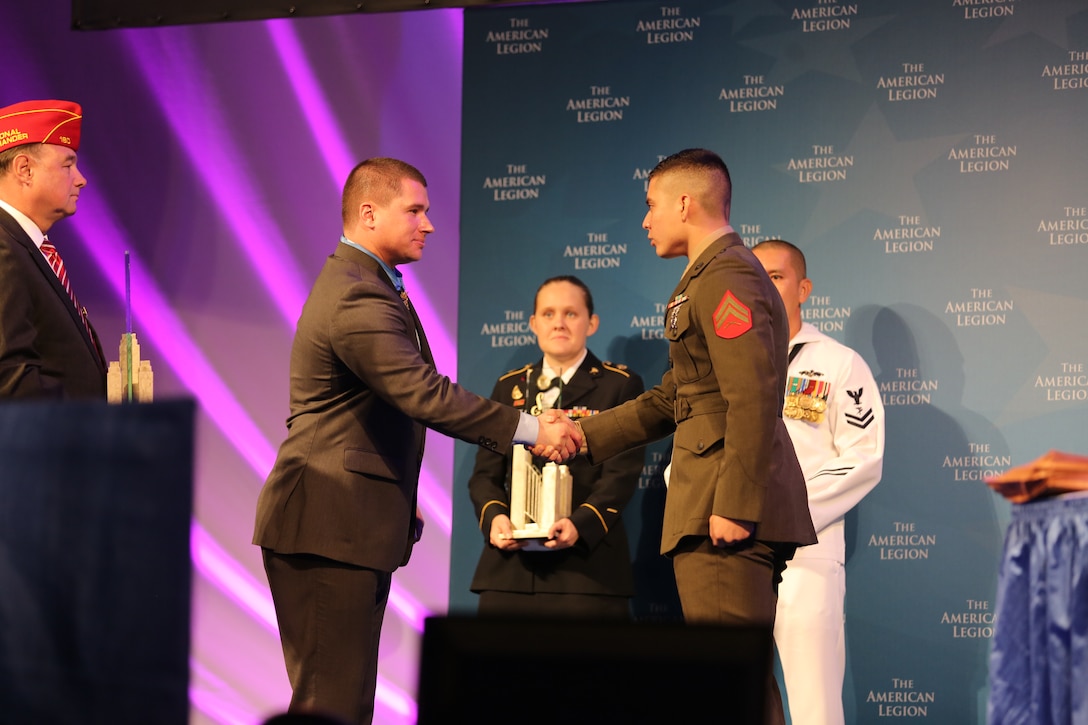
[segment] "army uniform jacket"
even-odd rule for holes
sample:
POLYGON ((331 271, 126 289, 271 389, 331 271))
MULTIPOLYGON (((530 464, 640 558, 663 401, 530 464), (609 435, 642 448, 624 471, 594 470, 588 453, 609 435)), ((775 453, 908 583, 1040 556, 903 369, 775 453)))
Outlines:
MULTIPOLYGON (((480 448, 468 487, 485 543, 471 586, 472 591, 543 592, 633 596, 633 586, 628 540, 620 513, 635 491, 643 467, 644 449, 636 448, 595 466, 581 456, 568 462, 573 479, 571 520, 580 535, 574 547, 557 551, 535 552, 503 552, 488 544, 492 521, 497 514, 509 515, 508 483, 512 458, 480 448)), ((641 378, 627 368, 600 361, 590 350, 577 371, 562 389, 560 405, 572 418, 582 419, 633 398, 645 390, 641 378)), ((542 360, 533 365, 510 371, 497 381, 491 399, 530 411, 538 391, 536 379, 542 368, 542 360)), ((542 466, 545 459, 534 459, 535 466, 542 466)))

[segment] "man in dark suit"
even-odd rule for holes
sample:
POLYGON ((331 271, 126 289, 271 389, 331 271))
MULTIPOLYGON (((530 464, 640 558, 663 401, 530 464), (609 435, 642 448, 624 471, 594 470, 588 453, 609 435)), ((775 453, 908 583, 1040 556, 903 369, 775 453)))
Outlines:
POLYGON ((378 662, 378 642, 393 570, 406 563, 423 530, 416 495, 427 427, 504 454, 515 443, 532 444, 556 461, 573 455, 581 441, 571 421, 553 412, 537 418, 466 391, 436 371, 426 337, 405 290, 397 266, 421 259, 426 237, 432 231, 425 177, 415 168, 396 159, 376 158, 359 163, 346 180, 342 200, 343 236, 319 275, 302 310, 292 348, 288 433, 258 499, 254 543, 261 546, 292 688, 291 712, 324 712, 358 724, 372 721, 378 662))
MULTIPOLYGON (((632 449, 596 466, 581 458, 568 463, 572 477, 571 514, 552 523, 542 544, 512 537, 509 490, 505 486, 511 470, 511 458, 480 448, 468 487, 485 543, 470 589, 480 593, 478 610, 481 615, 573 616, 623 619, 629 617, 629 600, 634 592, 628 543, 621 514, 636 488, 643 464, 643 448, 632 449)), ((544 355, 541 360, 501 376, 490 398, 524 410, 559 408, 573 420, 580 419, 636 397, 644 388, 641 378, 624 366, 600 361, 587 347, 586 340, 600 325, 589 288, 578 277, 562 276, 546 280, 537 291, 529 324, 544 355)), ((540 468, 545 461, 536 458, 534 465, 540 468)))
MULTIPOLYGON (((661 552, 672 558, 685 621, 773 627, 779 578, 797 546, 815 543, 805 481, 782 418, 790 324, 780 295, 763 268, 730 225, 731 182, 726 165, 714 152, 691 148, 663 159, 650 174, 646 198, 648 209, 643 225, 659 257, 685 257, 690 261, 665 311, 665 336, 669 342, 670 368, 658 385, 631 402, 581 421, 589 456, 595 463, 622 451, 674 433, 672 463, 663 524, 661 552)), ((767 723, 784 723, 781 699, 772 671, 768 673, 767 723)))
POLYGON ((106 398, 105 360, 96 335, 87 318, 86 309, 79 306, 55 248, 45 236, 57 221, 75 213, 80 190, 87 184, 76 164, 82 119, 81 106, 66 100, 25 101, 0 109, 0 309, 0 398, 106 398))

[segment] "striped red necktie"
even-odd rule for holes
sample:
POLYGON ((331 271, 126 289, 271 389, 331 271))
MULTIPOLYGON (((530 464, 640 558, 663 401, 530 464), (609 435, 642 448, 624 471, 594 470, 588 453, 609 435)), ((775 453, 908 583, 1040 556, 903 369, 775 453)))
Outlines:
POLYGON ((71 285, 61 257, 55 247, 46 237, 42 240, 41 250, 53 271, 69 296, 86 329, 91 340, 95 339, 89 324, 86 309, 80 306, 71 285))

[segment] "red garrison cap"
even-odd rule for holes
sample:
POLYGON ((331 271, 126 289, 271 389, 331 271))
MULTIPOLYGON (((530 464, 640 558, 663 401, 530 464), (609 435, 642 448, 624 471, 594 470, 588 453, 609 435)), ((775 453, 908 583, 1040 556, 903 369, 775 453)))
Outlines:
POLYGON ((58 100, 34 100, 14 104, 0 109, 0 151, 26 144, 37 143, 46 143, 62 145, 78 151, 82 114, 81 106, 74 102, 58 100))

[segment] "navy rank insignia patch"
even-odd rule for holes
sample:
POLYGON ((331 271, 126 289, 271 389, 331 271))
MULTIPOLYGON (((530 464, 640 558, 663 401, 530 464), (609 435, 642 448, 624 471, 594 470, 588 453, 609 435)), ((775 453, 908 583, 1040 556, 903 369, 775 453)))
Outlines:
POLYGON ((847 393, 854 402, 856 412, 852 413, 848 412, 844 414, 845 420, 849 424, 862 429, 866 428, 874 421, 875 417, 871 407, 863 412, 862 409, 861 399, 864 392, 864 388, 860 388, 855 391, 847 389, 847 393))

